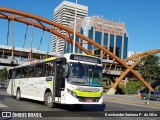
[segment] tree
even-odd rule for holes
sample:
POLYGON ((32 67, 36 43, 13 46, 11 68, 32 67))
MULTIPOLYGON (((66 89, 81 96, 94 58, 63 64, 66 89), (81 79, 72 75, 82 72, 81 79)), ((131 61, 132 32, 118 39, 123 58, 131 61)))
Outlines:
POLYGON ((140 68, 140 71, 139 71, 143 78, 147 79, 149 83, 150 80, 156 80, 160 79, 160 57, 155 55, 150 55, 148 56, 147 57, 142 59, 142 64, 140 68))
POLYGON ((1 69, 0 70, 0 83, 2 83, 6 82, 7 78, 7 69, 5 68, 1 69))

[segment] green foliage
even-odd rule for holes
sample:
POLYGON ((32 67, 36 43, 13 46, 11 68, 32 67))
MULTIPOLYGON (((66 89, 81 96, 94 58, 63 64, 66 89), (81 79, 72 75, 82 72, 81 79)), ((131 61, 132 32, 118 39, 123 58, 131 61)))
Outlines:
POLYGON ((143 64, 142 65, 140 68, 140 71, 139 71, 143 78, 147 78, 148 80, 151 79, 157 80, 160 79, 160 57, 155 55, 150 55, 146 57, 147 58, 142 59, 143 64))
POLYGON ((142 83, 139 81, 131 81, 127 83, 126 82, 126 86, 125 84, 120 84, 119 87, 122 91, 122 93, 127 94, 133 94, 137 93, 140 89, 144 88, 143 87, 142 83))
POLYGON ((5 68, 1 69, 0 70, 0 83, 4 83, 7 79, 7 69, 5 68))
MULTIPOLYGON (((146 81, 150 83, 150 84, 156 80, 160 80, 160 57, 155 55, 151 55, 147 56, 148 57, 142 59, 142 65, 140 67, 139 72, 145 80, 148 80, 146 81)), ((124 84, 119 85, 119 87, 122 91, 122 93, 127 94, 133 94, 138 92, 138 91, 143 89, 144 88, 145 88, 143 84, 139 81, 129 81, 126 85, 124 84)), ((156 88, 159 89, 159 86, 156 88)))
POLYGON ((102 84, 103 88, 103 89, 107 89, 108 87, 105 81, 104 80, 102 84))
POLYGON ((108 77, 104 77, 103 80, 102 86, 103 86, 104 91, 105 93, 107 89, 108 90, 110 86, 109 81, 110 81, 108 77))

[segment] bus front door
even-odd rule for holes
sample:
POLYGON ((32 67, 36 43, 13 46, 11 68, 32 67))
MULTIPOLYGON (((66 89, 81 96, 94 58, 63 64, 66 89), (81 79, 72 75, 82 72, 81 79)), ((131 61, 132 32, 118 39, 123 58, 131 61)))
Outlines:
POLYGON ((64 73, 65 71, 63 65, 64 67, 64 61, 57 61, 55 64, 55 75, 54 73, 55 78, 54 81, 55 79, 54 85, 53 89, 54 88, 53 92, 54 91, 55 102, 60 102, 60 104, 63 98, 63 96, 65 85, 65 80, 64 73))
POLYGON ((14 95, 14 91, 15 81, 15 72, 16 71, 12 70, 12 76, 10 80, 10 84, 9 84, 11 89, 11 93, 9 94, 14 95))

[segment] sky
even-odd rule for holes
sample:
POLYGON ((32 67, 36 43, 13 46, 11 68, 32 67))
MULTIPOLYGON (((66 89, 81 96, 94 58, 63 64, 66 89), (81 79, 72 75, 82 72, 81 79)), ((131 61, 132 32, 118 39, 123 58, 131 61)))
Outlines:
MULTIPOLYGON (((78 4, 82 4, 83 5, 88 6, 88 16, 92 16, 97 15, 104 18, 104 19, 111 20, 117 22, 121 22, 125 23, 126 27, 129 37, 128 51, 141 52, 160 48, 160 6, 160 0, 78 0, 78 4)), ((40 16, 50 20, 53 20, 53 10, 64 0, 0 0, 0 7, 3 7, 10 8, 26 12, 40 16)), ((14 24, 15 28, 14 32, 15 36, 15 43, 17 46, 20 45, 22 46, 26 27, 25 25, 18 23, 20 24, 14 24)), ((5 45, 8 24, 8 21, 0 19, 0 45, 5 45)), ((37 48, 37 44, 38 44, 40 40, 42 35, 42 31, 40 30, 35 29, 34 34, 33 47, 37 48)), ((29 47, 29 40, 31 39, 32 35, 32 27, 29 27, 30 30, 29 30, 27 38, 27 42, 26 47, 29 47)), ((11 26, 10 24, 10 38, 9 36, 10 43, 9 43, 11 46, 11 39, 12 35, 11 26)), ((44 41, 43 39, 42 44, 44 45, 42 49, 45 50, 47 45, 44 41)), ((47 39, 49 38, 49 34, 45 33, 43 38, 47 39)), ((71 2, 76 2, 76 0, 67 0, 71 2)), ((51 49, 51 44, 50 46, 50 51, 51 49)))

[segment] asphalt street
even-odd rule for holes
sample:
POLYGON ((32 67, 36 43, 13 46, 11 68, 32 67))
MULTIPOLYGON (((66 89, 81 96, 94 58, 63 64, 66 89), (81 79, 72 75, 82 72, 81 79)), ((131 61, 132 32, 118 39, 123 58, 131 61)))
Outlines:
MULTIPOLYGON (((160 120, 160 118, 158 117, 113 117, 106 116, 103 114, 108 113, 112 113, 118 111, 126 112, 128 113, 130 111, 141 111, 139 112, 148 111, 152 111, 150 112, 156 111, 160 111, 160 108, 156 108, 152 106, 142 105, 130 103, 125 103, 122 101, 120 101, 121 103, 116 102, 113 100, 117 99, 112 96, 110 97, 106 95, 104 95, 104 104, 102 105, 96 105, 92 106, 88 105, 83 106, 81 109, 75 107, 71 105, 57 105, 56 108, 48 108, 42 104, 44 103, 42 102, 35 101, 33 100, 23 99, 22 101, 18 101, 13 97, 7 94, 5 90, 4 89, 0 89, 0 111, 31 111, 33 112, 38 111, 42 112, 45 111, 46 114, 53 114, 50 116, 59 116, 57 117, 49 117, 35 118, 31 118, 34 119, 41 120, 52 119, 64 120, 69 119, 76 120, 80 120, 83 118, 87 120, 107 120, 117 120, 115 119, 122 120, 135 120, 133 119, 140 120, 160 120), (69 114, 68 118, 67 116, 61 117, 65 114, 69 114), (96 117, 96 116, 100 116, 101 117, 96 117), (77 116, 79 117, 74 117, 77 116)), ((27 118, 19 118, 15 117, 17 118, 0 118, 0 119, 5 120, 15 119, 13 120, 21 119, 29 119, 27 118)), ((131 101, 134 98, 130 97, 131 101)), ((127 97, 123 98, 122 96, 123 99, 127 99, 127 97)), ((137 101, 138 99, 139 98, 135 98, 137 101)))

